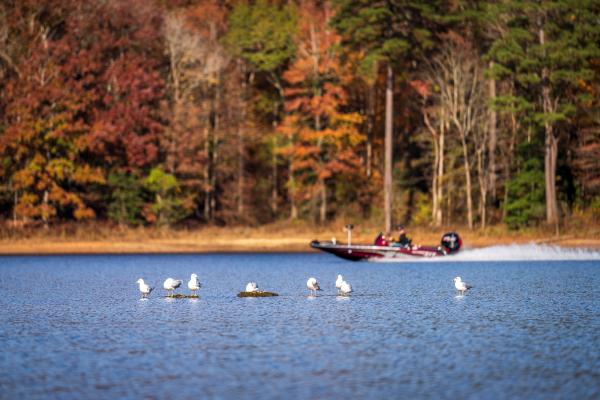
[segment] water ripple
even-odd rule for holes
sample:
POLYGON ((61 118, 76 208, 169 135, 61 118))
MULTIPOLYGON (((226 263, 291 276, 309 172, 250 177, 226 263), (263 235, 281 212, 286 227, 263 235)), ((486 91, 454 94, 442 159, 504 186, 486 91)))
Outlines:
POLYGON ((600 264, 596 261, 515 262, 353 263, 325 255, 303 254, 212 255, 0 257, 0 386, 2 397, 53 398, 255 398, 382 398, 386 397, 571 399, 600 397, 600 264), (197 273, 203 283, 199 299, 165 299, 160 288, 167 275, 186 280, 191 272, 197 273), (274 298, 235 298, 250 279, 282 296, 274 298), (356 291, 349 297, 336 297, 334 283, 337 273, 342 273, 356 291), (140 300, 135 282, 140 276, 159 288, 146 300, 140 300), (456 296, 451 279, 458 274, 476 287, 464 296, 456 296), (321 296, 310 297, 304 283, 309 276, 317 276, 324 290, 321 296))

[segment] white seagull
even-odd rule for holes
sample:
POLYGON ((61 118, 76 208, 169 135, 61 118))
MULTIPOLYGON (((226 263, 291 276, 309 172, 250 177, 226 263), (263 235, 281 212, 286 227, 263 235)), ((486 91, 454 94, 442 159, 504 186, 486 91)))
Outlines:
POLYGON ((321 288, 320 288, 316 279, 317 278, 312 277, 310 278, 309 278, 307 282, 307 286, 311 293, 312 294, 316 295, 316 291, 321 291, 321 288))
POLYGON ((140 284, 139 285, 139 289, 142 295, 142 298, 146 298, 153 290, 154 288, 149 286, 148 283, 147 285, 141 277, 136 283, 140 284))
POLYGON ((199 281, 197 274, 193 273, 190 278, 189 282, 188 283, 188 287, 192 294, 196 295, 196 292, 201 288, 201 284, 199 281))
POLYGON ((182 280, 176 280, 172 278, 168 278, 164 281, 163 286, 163 288, 169 292, 170 297, 174 296, 173 295, 174 290, 181 286, 182 282, 182 280))
POLYGON ((460 279, 462 278, 460 277, 455 277, 454 280, 455 287, 459 293, 460 295, 464 295, 465 291, 473 287, 460 279))
POLYGON ((347 295, 351 293, 352 292, 352 288, 350 284, 348 282, 344 281, 343 280, 340 286, 340 291, 342 295, 347 295))
POLYGON ((340 289, 342 285, 343 281, 344 282, 343 278, 341 274, 338 274, 337 277, 337 279, 335 283, 335 287, 337 288, 338 294, 340 293, 340 289))
POLYGON ((258 292, 258 287, 256 282, 250 282, 246 285, 245 292, 258 292))

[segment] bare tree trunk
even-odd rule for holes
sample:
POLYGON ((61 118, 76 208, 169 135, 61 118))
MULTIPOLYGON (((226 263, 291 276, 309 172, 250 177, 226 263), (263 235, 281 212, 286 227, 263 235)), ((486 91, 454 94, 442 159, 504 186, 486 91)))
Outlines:
MULTIPOLYGON (((276 154, 277 146, 277 138, 273 135, 272 142, 272 178, 271 208, 274 215, 276 216, 278 211, 278 177, 277 152, 276 154)), ((273 126, 275 132, 276 128, 276 124, 274 121, 273 126)))
POLYGON ((14 197, 13 216, 13 226, 16 227, 17 225, 17 216, 18 198, 18 193, 16 189, 14 192, 14 197))
MULTIPOLYGON (((279 200, 278 181, 279 172, 278 167, 278 158, 277 154, 278 144, 277 136, 273 135, 272 142, 272 184, 271 201, 271 205, 272 211, 275 217, 277 217, 279 200)), ((273 132, 277 131, 278 122, 276 120, 278 113, 280 103, 276 101, 275 108, 273 126, 273 132)), ((282 89, 279 93, 281 102, 283 102, 284 97, 282 89)))
POLYGON ((477 170, 479 187, 480 199, 479 203, 480 225, 481 229, 485 229, 486 226, 487 196, 488 189, 487 184, 487 179, 483 165, 484 161, 484 147, 485 143, 482 143, 480 147, 478 148, 476 153, 477 159, 477 170))
MULTIPOLYGON (((517 133, 519 129, 519 124, 515 112, 511 111, 509 115, 510 115, 510 124, 511 134, 509 140, 508 148, 508 152, 505 158, 504 163, 505 176, 504 178, 505 182, 504 187, 504 195, 503 204, 506 205, 508 201, 508 191, 507 186, 511 179, 511 166, 513 165, 514 155, 516 144, 517 133)), ((507 212, 506 207, 503 207, 502 212, 502 221, 506 220, 507 212)), ((510 87, 509 93, 512 97, 513 92, 513 88, 512 83, 510 87)))
MULTIPOLYGON (((296 187, 294 173, 292 163, 294 162, 290 156, 289 160, 288 171, 288 178, 287 187, 288 199, 290 203, 290 220, 294 220, 298 218, 298 209, 296 203, 296 187)), ((285 96, 283 88, 279 79, 277 75, 273 75, 271 78, 271 82, 275 87, 279 95, 279 101, 280 107, 285 101, 285 96)), ((285 119, 285 108, 283 108, 283 114, 285 119)), ((290 140, 293 145, 293 138, 290 140)))
MULTIPOLYGON (((445 223, 449 224, 453 223, 453 212, 452 214, 453 206, 453 201, 454 187, 455 187, 454 183, 452 179, 450 179, 448 183, 447 198, 447 212, 446 214, 447 218, 447 222, 445 223)), ((450 164, 453 165, 453 163, 450 164)))
POLYGON ((244 212, 244 197, 245 177, 244 170, 245 166, 244 159, 244 146, 243 141, 244 137, 243 130, 239 126, 237 131, 238 141, 238 163, 237 168, 238 172, 237 191, 237 212, 238 216, 242 216, 244 212))
POLYGON ((443 224, 443 215, 441 203, 443 199, 444 175, 445 144, 446 121, 444 112, 442 112, 441 117, 440 125, 439 146, 439 158, 437 174, 438 175, 437 184, 437 189, 438 191, 437 196, 439 204, 437 212, 435 216, 435 225, 439 227, 443 224))
POLYGON ((207 218, 212 221, 214 218, 217 200, 216 197, 217 173, 219 134, 221 123, 221 109, 223 85, 223 68, 226 63, 220 51, 219 46, 214 44, 219 42, 216 22, 210 20, 209 24, 210 34, 210 43, 212 44, 209 48, 208 52, 219 55, 220 68, 207 75, 208 80, 210 83, 210 77, 215 80, 214 92, 211 103, 211 113, 207 116, 208 124, 208 128, 211 130, 210 141, 207 137, 207 150, 208 178, 208 182, 206 182, 208 194, 205 207, 209 208, 207 218))
POLYGON ((219 132, 221 128, 221 114, 222 88, 223 81, 221 73, 219 75, 215 90, 214 105, 213 107, 214 117, 213 129, 211 145, 210 170, 210 189, 210 218, 212 221, 216 206, 216 192, 218 153, 219 132))
POLYGON ((49 205, 48 207, 48 190, 44 190, 43 201, 43 206, 42 217, 45 229, 48 229, 49 205))
MULTIPOLYGON (((431 79, 439 86, 439 103, 442 110, 443 120, 442 124, 449 128, 449 124, 452 124, 460 136, 466 188, 467 217, 469 229, 473 229, 473 207, 472 194, 471 167, 468 144, 469 137, 482 131, 479 126, 487 111, 484 106, 485 98, 482 88, 482 76, 480 72, 480 60, 477 53, 469 42, 458 41, 449 43, 433 61, 430 72, 431 79)), ((475 138, 476 149, 485 148, 486 142, 480 135, 475 138)), ((441 145, 441 159, 438 180, 443 179, 443 145, 441 145)), ((450 206, 454 194, 448 186, 448 203, 450 206)), ((448 207, 448 222, 450 222, 452 208, 448 207)), ((444 187, 438 182, 438 188, 444 187)), ((438 198, 443 197, 440 192, 438 198)))
POLYGON ((433 171, 432 176, 432 219, 434 226, 437 226, 436 219, 440 205, 440 202, 438 196, 438 174, 437 174, 439 163, 439 143, 437 134, 433 135, 432 131, 433 139, 434 158, 432 170, 433 171))
POLYGON ((211 192, 210 201, 210 219, 213 220, 217 202, 216 192, 217 178, 219 158, 219 145, 218 147, 219 139, 219 131, 215 130, 213 135, 212 148, 212 163, 211 161, 212 169, 210 187, 211 192))
MULTIPOLYGON (((326 221, 327 209, 327 195, 326 184, 324 179, 321 175, 319 178, 320 206, 319 209, 319 219, 320 223, 324 223, 326 221)), ((322 140, 323 139, 319 138, 318 148, 321 149, 322 145, 322 140)), ((322 161, 320 161, 321 167, 321 171, 318 173, 321 174, 322 173, 323 165, 322 161)))
MULTIPOLYGON (((557 236, 559 233, 557 196, 556 193, 556 164, 558 148, 558 140, 555 136, 553 126, 550 122, 546 121, 544 125, 545 131, 545 184, 546 206, 546 220, 549 225, 554 225, 557 236)), ((555 108, 552 103, 548 81, 549 77, 549 72, 547 68, 542 68, 542 91, 543 111, 545 115, 553 112, 555 108)), ((542 46, 545 44, 545 33, 543 28, 539 29, 539 41, 542 46)))
POLYGON ((463 132, 461 132, 461 140, 463 152, 463 161, 465 173, 466 187, 467 209, 467 216, 469 229, 473 229, 473 216, 472 193, 472 189, 470 167, 468 149, 465 136, 463 132))
MULTIPOLYGON (((495 200, 497 195, 496 182, 497 182, 496 163, 497 132, 497 112, 492 104, 489 110, 489 139, 488 144, 489 188, 491 191, 492 199, 495 200)), ((492 102, 496 97, 496 79, 489 79, 489 97, 492 102)), ((489 65, 490 69, 494 67, 494 62, 490 61, 489 65)))
MULTIPOLYGON (((327 205, 327 199, 326 184, 324 179, 322 175, 324 167, 321 153, 322 151, 323 141, 320 135, 317 142, 317 146, 319 150, 319 166, 320 170, 316 172, 319 174, 318 180, 319 184, 320 200, 319 215, 319 219, 320 223, 324 223, 326 221, 327 205)), ((321 120, 320 115, 316 115, 314 119, 316 132, 321 132, 321 120)))
POLYGON ((473 137, 474 138, 476 162, 479 196, 479 203, 480 229, 485 229, 487 222, 487 197, 488 197, 491 168, 489 166, 489 157, 486 159, 486 149, 489 150, 489 128, 484 125, 477 124, 473 137), (488 168, 485 167, 486 160, 488 162, 488 168))
MULTIPOLYGON (((321 115, 317 112, 314 116, 315 131, 319 133, 317 145, 319 151, 318 160, 319 166, 318 177, 320 196, 319 219, 320 223, 324 223, 326 219, 327 209, 327 201, 326 184, 323 177, 324 163, 322 153, 323 139, 321 133, 321 115)), ((319 65, 320 61, 319 54, 319 45, 313 22, 311 20, 310 25, 311 48, 313 63, 313 73, 315 77, 319 77, 319 65)), ((313 89, 314 98, 320 98, 322 94, 320 83, 317 83, 313 89)))
POLYGON ((211 199, 210 190, 210 147, 209 143, 210 139, 210 135, 208 123, 206 123, 204 131, 204 156, 203 175, 204 197, 204 217, 206 221, 210 220, 210 203, 211 199))
POLYGON ((384 182, 384 207, 385 229, 386 233, 392 231, 392 188, 392 175, 393 155, 392 151, 393 141, 393 102, 394 74, 391 64, 388 63, 387 67, 386 90, 386 104, 385 139, 384 143, 385 149, 384 182))
POLYGON ((290 203, 290 219, 295 221, 298 217, 298 212, 295 199, 296 193, 295 181, 294 172, 290 161, 289 170, 289 182, 288 195, 290 203))
POLYGON ((366 175, 369 179, 372 174, 372 143, 374 130, 375 120, 375 110, 376 90, 376 86, 374 82, 373 84, 369 85, 367 103, 368 101, 367 110, 367 128, 366 159, 366 175))
POLYGON ((181 101, 177 99, 174 100, 172 115, 173 120, 171 126, 168 128, 167 137, 168 142, 167 145, 166 164, 167 170, 170 174, 175 174, 176 170, 177 146, 177 137, 180 132, 181 101))
POLYGON ((440 106, 439 127, 439 132, 435 129, 429 120, 427 111, 423 112, 425 124, 432 135, 432 140, 434 152, 434 160, 432 168, 432 217, 433 225, 437 227, 441 226, 442 222, 442 191, 441 187, 442 183, 443 166, 444 128, 443 112, 440 106))
POLYGON ((324 179, 320 179, 321 190, 320 191, 321 195, 321 199, 320 214, 319 213, 320 221, 321 223, 325 223, 326 219, 327 211, 327 194, 326 185, 324 179))
POLYGON ((166 159, 167 169, 173 175, 175 171, 177 145, 176 141, 178 132, 180 125, 182 96, 181 93, 179 61, 177 55, 178 54, 174 41, 167 36, 167 41, 169 49, 170 71, 171 79, 173 87, 173 107, 172 114, 174 122, 174 125, 169 128, 168 137, 168 150, 166 159))
POLYGON ((237 167, 238 171, 237 192, 237 212, 238 216, 242 216, 244 212, 244 198, 245 176, 244 170, 245 166, 245 159, 244 128, 246 123, 247 93, 247 89, 246 70, 242 60, 239 60, 242 78, 241 99, 241 107, 239 119, 237 126, 237 143, 238 163, 237 167))
MULTIPOLYGON (((279 200, 278 197, 278 160, 277 151, 278 145, 277 136, 273 134, 271 141, 271 164, 271 177, 272 181, 271 194, 271 209, 274 216, 277 217, 279 200)), ((277 123, 277 118, 279 110, 279 102, 275 101, 274 119, 272 123, 273 129, 273 133, 277 132, 278 121, 277 123)), ((284 94, 280 93, 280 97, 284 94)))
POLYGON ((558 212, 556 190, 556 176, 558 144, 558 140, 553 134, 551 125, 546 124, 545 157, 545 168, 546 200, 546 205, 547 223, 554 225, 556 234, 559 235, 558 212))

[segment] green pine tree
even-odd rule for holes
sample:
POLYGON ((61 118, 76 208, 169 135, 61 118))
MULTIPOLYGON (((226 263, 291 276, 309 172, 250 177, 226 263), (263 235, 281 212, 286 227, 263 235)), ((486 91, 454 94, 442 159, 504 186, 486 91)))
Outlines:
POLYGON ((153 194, 154 201, 146 213, 146 218, 160 226, 170 225, 184 218, 187 214, 183 206, 183 202, 179 196, 179 186, 176 177, 163 171, 160 167, 155 167, 150 172, 148 176, 144 181, 144 188, 153 194))
POLYGON ((532 143, 526 142, 521 145, 518 152, 518 160, 520 168, 515 177, 507 183, 507 200, 505 205, 506 217, 505 222, 510 229, 517 229, 525 227, 538 225, 543 219, 545 214, 544 197, 544 186, 543 161, 541 155, 541 139, 536 143, 532 143))
POLYGON ((279 91, 283 91, 281 77, 289 60, 294 56, 295 52, 294 36, 296 31, 296 8, 292 5, 280 6, 270 0, 259 0, 252 4, 239 2, 233 9, 229 16, 229 30, 225 38, 225 43, 233 54, 247 62, 256 73, 263 74, 270 83, 279 91))
POLYGON ((342 36, 342 44, 349 49, 364 54, 361 67, 365 71, 372 71, 380 65, 386 65, 386 93, 384 187, 384 208, 385 230, 390 232, 392 224, 392 198, 393 132, 394 110, 393 98, 394 94, 394 80, 399 73, 401 77, 406 77, 411 67, 411 62, 422 56, 423 52, 433 47, 431 27, 434 26, 434 15, 438 7, 438 1, 426 2, 409 0, 399 1, 338 0, 334 2, 337 11, 332 23, 342 36))
POLYGON ((142 194, 142 186, 138 177, 128 174, 116 172, 110 172, 108 179, 108 184, 111 191, 110 203, 108 207, 108 215, 110 219, 122 225, 129 224, 136 224, 140 222, 140 215, 143 203, 142 194))
POLYGON ((555 226, 558 232, 557 167, 561 134, 566 131, 574 116, 586 83, 592 79, 591 61, 599 55, 598 47, 600 30, 597 19, 599 5, 597 1, 560 0, 537 2, 518 0, 508 0, 491 4, 489 11, 500 21, 505 21, 503 32, 491 46, 489 56, 495 63, 493 75, 501 79, 510 79, 515 85, 514 99, 504 99, 506 104, 517 105, 524 111, 523 119, 527 129, 544 132, 544 162, 540 166, 544 172, 545 204, 546 222, 555 226))

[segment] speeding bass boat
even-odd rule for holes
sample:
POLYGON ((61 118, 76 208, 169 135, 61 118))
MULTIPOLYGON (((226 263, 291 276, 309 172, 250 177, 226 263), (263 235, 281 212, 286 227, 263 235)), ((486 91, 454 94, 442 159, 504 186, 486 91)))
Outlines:
POLYGON ((349 227, 348 244, 339 244, 334 241, 323 241, 313 240, 310 245, 314 248, 329 253, 333 254, 344 259, 355 261, 365 260, 388 259, 409 260, 418 257, 438 257, 456 254, 462 246, 462 242, 458 234, 454 232, 449 232, 443 235, 439 246, 419 246, 415 245, 403 246, 388 244, 384 241, 382 233, 378 236, 373 245, 363 244, 359 244, 355 245, 351 243, 351 226, 349 227))

